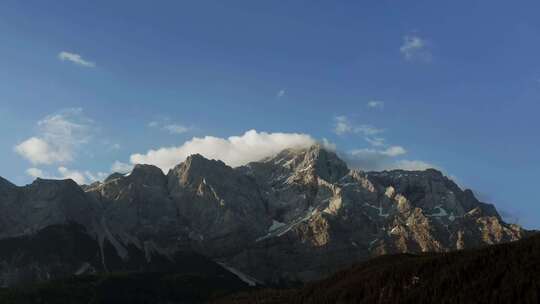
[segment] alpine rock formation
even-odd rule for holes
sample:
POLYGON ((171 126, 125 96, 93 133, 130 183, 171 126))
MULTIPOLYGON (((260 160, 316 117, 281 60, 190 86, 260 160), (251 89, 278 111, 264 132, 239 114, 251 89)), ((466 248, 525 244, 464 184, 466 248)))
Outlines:
POLYGON ((205 265, 220 265, 248 284, 308 281, 320 278, 356 262, 387 253, 414 252, 442 252, 518 240, 528 233, 519 226, 505 223, 492 205, 478 201, 470 190, 463 190, 437 170, 366 172, 351 169, 333 152, 316 145, 303 149, 287 149, 274 156, 233 169, 220 161, 207 159, 200 155, 192 155, 165 175, 158 167, 138 164, 129 174, 113 174, 104 181, 80 187, 71 180, 57 181, 39 179, 30 185, 18 187, 0 178, 0 285, 7 286, 26 280, 38 280, 70 274, 120 270, 174 269, 186 261, 185 255, 194 256, 205 265), (52 246, 75 241, 80 247, 69 249, 71 254, 53 254, 52 246), (45 244, 42 251, 36 249, 38 244, 45 244))

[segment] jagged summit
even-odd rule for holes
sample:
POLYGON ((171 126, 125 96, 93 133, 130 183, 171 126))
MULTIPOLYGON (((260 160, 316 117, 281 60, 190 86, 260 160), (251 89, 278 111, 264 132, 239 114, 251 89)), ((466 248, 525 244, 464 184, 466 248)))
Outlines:
POLYGON ((303 179, 308 180, 315 178, 320 178, 329 182, 336 182, 349 173, 346 163, 338 157, 336 153, 325 148, 318 143, 307 148, 294 148, 286 149, 271 157, 268 157, 260 161, 250 163, 239 169, 245 172, 258 172, 254 174, 258 179, 282 179, 284 178, 290 181, 303 179))
POLYGON ((169 171, 167 176, 170 189, 175 188, 179 185, 183 185, 196 183, 200 183, 204 179, 206 182, 224 180, 229 176, 234 174, 234 170, 230 167, 220 160, 211 160, 206 158, 200 154, 194 154, 187 157, 185 161, 181 163, 169 171))
POLYGON ((311 147, 305 155, 304 162, 311 164, 315 167, 315 173, 322 178, 330 182, 335 182, 347 174, 349 170, 345 162, 338 157, 335 152, 328 150, 324 148, 319 144, 318 144, 311 147))
POLYGON ((225 165, 225 164, 222 160, 209 159, 198 153, 194 154, 192 154, 188 156, 184 162, 187 165, 194 165, 192 166, 203 165, 209 163, 219 164, 221 165, 225 165))

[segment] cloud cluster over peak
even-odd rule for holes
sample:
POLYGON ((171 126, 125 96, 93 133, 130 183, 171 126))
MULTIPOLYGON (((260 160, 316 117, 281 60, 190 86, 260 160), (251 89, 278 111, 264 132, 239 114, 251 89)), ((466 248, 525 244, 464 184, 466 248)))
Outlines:
POLYGON ((288 148, 297 148, 308 147, 316 143, 315 139, 306 134, 294 133, 274 133, 258 132, 255 130, 250 130, 239 136, 231 136, 227 138, 223 138, 211 136, 206 136, 201 138, 195 137, 179 146, 160 148, 155 150, 151 150, 144 154, 135 154, 131 155, 130 160, 132 164, 152 164, 157 166, 164 171, 167 171, 183 161, 190 155, 198 153, 209 159, 216 159, 224 161, 227 164, 234 167, 242 165, 268 157, 288 148))

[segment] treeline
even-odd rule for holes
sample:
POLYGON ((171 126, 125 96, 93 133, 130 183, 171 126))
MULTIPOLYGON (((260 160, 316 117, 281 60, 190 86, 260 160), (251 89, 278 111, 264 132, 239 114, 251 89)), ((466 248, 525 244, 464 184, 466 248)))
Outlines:
POLYGON ((338 273, 327 279, 307 285, 298 290, 267 290, 240 294, 215 302, 220 303, 364 303, 409 303, 413 304, 452 303, 540 303, 540 234, 517 242, 485 247, 480 249, 438 254, 409 255, 405 254, 379 257, 338 273))

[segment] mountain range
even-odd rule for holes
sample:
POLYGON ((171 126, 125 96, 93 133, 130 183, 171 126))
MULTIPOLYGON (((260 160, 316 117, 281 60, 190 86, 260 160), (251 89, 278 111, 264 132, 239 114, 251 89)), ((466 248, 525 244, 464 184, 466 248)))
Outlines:
POLYGON ((127 174, 114 173, 102 182, 79 186, 71 180, 35 180, 32 184, 19 187, 0 177, 0 287, 9 287, 31 282, 107 272, 126 271, 159 272, 185 269, 187 260, 195 259, 213 276, 224 278, 223 270, 241 285, 288 285, 320 279, 356 263, 380 255, 400 253, 445 252, 519 240, 530 233, 517 225, 505 223, 493 205, 478 201, 471 190, 463 190, 438 170, 367 172, 349 169, 336 153, 318 144, 308 148, 288 149, 266 159, 233 168, 218 160, 209 160, 198 154, 190 156, 167 173, 152 165, 137 165, 127 174))

